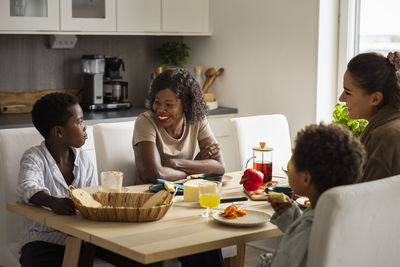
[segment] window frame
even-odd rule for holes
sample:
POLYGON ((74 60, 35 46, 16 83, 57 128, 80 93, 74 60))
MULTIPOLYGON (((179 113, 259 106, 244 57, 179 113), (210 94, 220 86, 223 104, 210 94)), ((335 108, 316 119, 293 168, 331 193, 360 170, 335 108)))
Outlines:
POLYGON ((361 0, 340 0, 339 15, 339 37, 338 50, 337 91, 337 98, 339 98, 343 90, 343 76, 347 68, 347 64, 349 60, 357 54, 359 50, 359 42, 360 20, 360 12, 361 0))

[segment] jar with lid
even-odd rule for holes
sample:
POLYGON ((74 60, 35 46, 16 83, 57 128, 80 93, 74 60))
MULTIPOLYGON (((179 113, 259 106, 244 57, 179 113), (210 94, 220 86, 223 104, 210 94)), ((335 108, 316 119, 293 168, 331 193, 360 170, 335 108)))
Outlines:
POLYGON ((246 168, 248 168, 248 165, 251 160, 253 161, 253 169, 257 170, 263 173, 264 175, 263 184, 272 180, 272 164, 273 148, 271 147, 266 147, 266 143, 264 142, 260 142, 260 147, 253 147, 253 156, 248 159, 246 163, 246 168))

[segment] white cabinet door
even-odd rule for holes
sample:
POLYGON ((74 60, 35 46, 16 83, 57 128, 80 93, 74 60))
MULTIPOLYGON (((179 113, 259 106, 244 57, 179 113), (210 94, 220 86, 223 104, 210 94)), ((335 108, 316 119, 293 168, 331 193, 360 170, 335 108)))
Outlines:
POLYGON ((185 32, 190 33, 209 32, 209 0, 162 0, 162 32, 185 32))
POLYGON ((28 0, 24 1, 18 0, 0 0, 0 30, 13 31, 57 31, 60 29, 59 24, 59 0, 28 0))
POLYGON ((225 172, 237 171, 241 169, 241 165, 239 164, 239 160, 238 151, 234 139, 232 123, 230 119, 234 117, 234 115, 219 115, 217 116, 209 116, 208 119, 211 128, 213 132, 215 137, 220 145, 223 155, 225 162, 225 172))
POLYGON ((117 0, 117 32, 161 32, 161 0, 117 0))
POLYGON ((61 31, 97 31, 101 32, 116 31, 116 0, 95 0, 97 1, 89 0, 60 0, 61 24, 61 31))

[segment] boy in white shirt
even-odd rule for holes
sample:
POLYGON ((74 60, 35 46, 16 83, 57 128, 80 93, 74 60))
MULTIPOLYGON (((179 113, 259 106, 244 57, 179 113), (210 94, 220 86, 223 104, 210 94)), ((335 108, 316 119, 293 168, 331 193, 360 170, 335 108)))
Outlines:
MULTIPOLYGON (((44 96, 34 104, 32 112, 32 120, 35 127, 45 139, 40 145, 27 150, 22 157, 20 164, 19 178, 17 190, 17 195, 21 202, 48 207, 56 214, 69 215, 74 215, 76 211, 73 201, 68 197, 70 184, 77 188, 98 185, 94 175, 94 168, 88 156, 80 147, 84 145, 87 138, 86 127, 83 122, 83 113, 76 97, 68 94, 58 93, 53 93, 44 96)), ((30 220, 26 218, 22 226, 20 238, 21 252, 20 262, 22 266, 61 266, 63 259, 65 247, 66 234, 30 220)), ((143 266, 143 265, 101 248, 96 248, 96 254, 101 255, 103 259, 118 266, 143 266)))

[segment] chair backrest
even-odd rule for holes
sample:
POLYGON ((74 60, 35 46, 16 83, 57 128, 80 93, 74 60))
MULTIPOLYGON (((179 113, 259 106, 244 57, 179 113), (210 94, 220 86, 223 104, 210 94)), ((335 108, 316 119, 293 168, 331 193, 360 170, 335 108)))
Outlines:
POLYGON ((14 249, 16 249, 19 237, 19 233, 23 218, 13 213, 7 212, 5 207, 7 202, 16 201, 16 189, 18 182, 18 175, 21 157, 26 150, 33 146, 40 144, 43 138, 35 128, 31 127, 29 128, 7 129, 0 130, 0 205, 0 237, 1 251, 0 258, 5 262, 0 262, 0 264, 12 266, 13 261, 12 256, 15 252, 14 249))
POLYGON ((400 238, 400 210, 398 204, 400 185, 400 175, 365 183, 336 187, 323 193, 317 203, 309 244, 308 261, 307 267, 328 267, 339 266, 343 267, 364 266, 399 266, 400 238))
POLYGON ((231 119, 235 133, 234 135, 238 147, 239 155, 239 161, 241 165, 241 169, 245 169, 247 160, 252 156, 252 147, 259 147, 261 141, 266 142, 268 147, 274 147, 273 156, 273 175, 287 177, 282 170, 282 166, 286 166, 291 156, 291 143, 288 124, 286 117, 281 114, 273 114, 271 115, 263 115, 244 117, 240 117, 231 119))
MULTIPOLYGON (((0 260, 0 265, 7 266, 15 266, 19 265, 16 255, 20 229, 23 221, 22 217, 10 212, 6 212, 5 206, 7 202, 14 202, 17 200, 16 195, 16 189, 18 182, 18 175, 20 164, 20 160, 24 152, 31 147, 39 145, 44 139, 34 127, 27 127, 29 128, 0 129, 0 260)), ((82 149, 88 153, 91 160, 95 163, 95 159, 92 132, 92 128, 90 125, 87 130, 88 135, 88 139, 82 149)))
POLYGON ((101 171, 117 170, 124 172, 123 185, 133 185, 136 174, 135 165, 134 154, 132 146, 132 140, 135 121, 127 121, 129 122, 105 123, 97 124, 93 126, 93 132, 96 150, 97 165, 99 177, 101 171))

